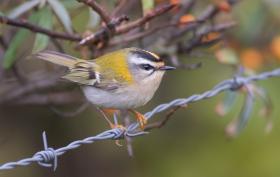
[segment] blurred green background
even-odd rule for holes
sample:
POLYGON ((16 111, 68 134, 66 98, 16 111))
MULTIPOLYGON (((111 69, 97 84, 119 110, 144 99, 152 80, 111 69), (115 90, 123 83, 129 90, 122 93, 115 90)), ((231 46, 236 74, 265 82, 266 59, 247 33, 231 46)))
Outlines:
MULTIPOLYGON (((56 176, 79 177, 107 177, 111 176, 134 177, 225 177, 280 177, 280 142, 279 138, 280 132, 280 123, 279 119, 280 111, 280 78, 274 78, 256 83, 268 91, 273 103, 273 111, 270 117, 273 121, 273 128, 268 134, 265 130, 266 120, 259 113, 262 106, 261 100, 256 99, 253 113, 247 125, 240 135, 234 138, 228 138, 225 134, 225 127, 234 119, 238 117, 244 97, 240 92, 237 103, 227 115, 221 118, 215 111, 216 104, 224 98, 222 94, 213 98, 195 103, 177 111, 167 125, 160 129, 153 130, 149 135, 133 139, 134 157, 129 157, 124 140, 121 141, 122 147, 118 147, 114 141, 104 141, 82 146, 76 150, 70 151, 58 158, 58 169, 54 172, 48 168, 44 168, 36 164, 25 167, 19 167, 12 170, 0 171, 0 177, 39 177, 56 176)), ((0 107, 0 163, 18 160, 23 158, 30 157, 36 152, 43 149, 41 134, 46 130, 49 147, 59 148, 73 141, 97 134, 109 128, 106 123, 93 107, 89 107, 86 111, 74 117, 69 118, 56 115, 47 107, 34 106, 0 107)), ((276 56, 270 55, 269 46, 271 42, 279 34, 280 4, 277 0, 249 0, 238 3, 232 11, 233 19, 239 24, 226 35, 232 40, 237 41, 240 49, 253 48, 263 53, 265 62, 257 71, 269 70, 279 66, 279 61, 276 56)), ((203 66, 198 69, 189 71, 185 70, 178 70, 167 74, 153 100, 143 108, 140 109, 143 113, 150 110, 159 104, 178 98, 184 98, 196 93, 200 93, 211 88, 221 81, 232 77, 234 73, 232 67, 219 63, 213 54, 206 57, 199 57, 187 58, 181 55, 180 59, 186 63, 202 62, 203 66)), ((158 120, 166 114, 162 113, 155 116, 153 120, 158 120)))

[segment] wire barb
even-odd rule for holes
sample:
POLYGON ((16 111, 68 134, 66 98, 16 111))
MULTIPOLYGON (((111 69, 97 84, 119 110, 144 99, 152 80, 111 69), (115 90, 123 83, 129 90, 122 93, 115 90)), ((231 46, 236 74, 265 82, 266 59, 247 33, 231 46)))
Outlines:
MULTIPOLYGON (((62 155, 66 152, 77 148, 84 144, 89 144, 93 143, 97 141, 108 140, 115 140, 125 138, 125 136, 130 137, 134 137, 144 135, 148 133, 141 130, 138 123, 131 123, 126 129, 120 128, 116 128, 109 130, 103 132, 95 136, 90 137, 80 140, 75 141, 67 145, 67 146, 56 149, 50 148, 47 144, 47 140, 45 132, 43 132, 43 136, 44 150, 36 153, 33 157, 20 160, 16 162, 9 162, 1 165, 0 170, 12 169, 18 166, 25 166, 29 165, 34 162, 36 162, 40 165, 46 167, 53 167, 53 170, 55 170, 57 166, 57 158, 62 155), (53 162, 52 164, 49 162, 53 162)), ((253 81, 265 80, 271 77, 280 77, 280 68, 267 72, 264 72, 260 74, 247 77, 241 77, 239 76, 222 82, 218 84, 210 90, 204 92, 200 94, 196 94, 189 97, 185 98, 176 99, 170 102, 159 105, 149 112, 144 115, 147 119, 150 119, 156 114, 171 108, 195 102, 216 96, 220 93, 228 90, 235 91, 253 81)))
POLYGON ((53 171, 55 171, 57 167, 57 156, 56 151, 52 148, 48 147, 47 139, 45 130, 42 135, 43 140, 44 150, 42 151, 37 152, 33 157, 37 157, 42 159, 42 161, 38 161, 38 164, 45 167, 53 167, 53 171), (53 163, 49 163, 52 162, 53 160, 53 163))

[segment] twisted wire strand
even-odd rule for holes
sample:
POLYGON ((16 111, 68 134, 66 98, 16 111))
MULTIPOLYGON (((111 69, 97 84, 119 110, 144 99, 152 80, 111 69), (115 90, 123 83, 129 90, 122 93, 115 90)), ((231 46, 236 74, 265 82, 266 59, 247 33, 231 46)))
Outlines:
MULTIPOLYGON (((75 149, 79 147, 84 144, 89 144, 93 143, 97 141, 122 139, 126 136, 131 137, 139 136, 147 134, 148 132, 139 131, 138 126, 139 128, 139 123, 133 123, 126 128, 127 129, 117 128, 105 131, 95 136, 93 136, 80 140, 75 141, 67 145, 67 146, 55 149, 48 147, 45 133, 43 133, 44 150, 38 152, 33 155, 33 157, 27 158, 14 162, 9 162, 1 165, 0 170, 12 169, 18 166, 26 166, 32 163, 36 162, 40 165, 46 167, 53 167, 53 170, 55 170, 57 166, 57 158, 67 152, 67 151, 75 149)), ((211 89, 200 94, 196 94, 186 98, 182 98, 176 99, 168 103, 161 104, 155 107, 152 111, 145 113, 145 118, 150 119, 156 114, 166 110, 172 107, 183 105, 205 99, 210 98, 224 91, 229 90, 233 91, 237 90, 241 87, 251 82, 261 80, 265 80, 271 77, 280 77, 280 68, 273 70, 268 72, 264 72, 260 74, 247 77, 236 77, 232 79, 226 80, 221 82, 211 89)))

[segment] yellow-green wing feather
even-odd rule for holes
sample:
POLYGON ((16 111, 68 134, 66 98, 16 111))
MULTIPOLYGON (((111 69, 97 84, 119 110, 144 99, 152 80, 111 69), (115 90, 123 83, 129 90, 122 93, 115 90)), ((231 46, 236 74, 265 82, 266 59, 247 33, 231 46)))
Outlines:
POLYGON ((96 66, 96 65, 93 61, 89 61, 76 58, 69 55, 64 54, 52 51, 45 51, 37 54, 35 55, 39 58, 50 62, 59 65, 67 67, 69 69, 67 74, 62 77, 63 78, 80 84, 89 85, 93 85, 97 82, 95 70, 96 66))
POLYGON ((43 51, 45 52, 40 52, 35 55, 35 56, 39 58, 50 62, 58 65, 65 66, 69 68, 73 68, 74 67, 76 62, 81 59, 73 57, 69 55, 68 55, 53 51, 43 51))
POLYGON ((41 52, 36 55, 39 58, 59 65, 68 67, 69 69, 68 73, 62 77, 73 82, 85 85, 90 85, 106 90, 113 90, 121 86, 132 82, 133 78, 129 70, 127 62, 127 57, 129 50, 128 48, 106 54, 94 60, 86 60, 80 59, 64 54, 56 52, 51 51, 47 51, 41 52))

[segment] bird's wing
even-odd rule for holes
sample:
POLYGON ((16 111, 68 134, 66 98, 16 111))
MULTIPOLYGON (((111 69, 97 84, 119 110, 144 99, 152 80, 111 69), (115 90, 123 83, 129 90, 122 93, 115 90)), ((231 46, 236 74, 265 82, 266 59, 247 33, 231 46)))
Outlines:
POLYGON ((95 63, 91 61, 87 61, 85 60, 78 62, 74 67, 74 68, 69 69, 68 73, 64 76, 62 77, 73 82, 79 83, 79 84, 92 86, 104 90, 108 91, 112 91, 120 87, 120 84, 113 78, 108 78, 104 75, 107 75, 101 71, 97 71, 99 66, 95 63))
POLYGON ((105 90, 111 91, 116 89, 120 86, 116 80, 112 77, 107 77, 108 73, 105 73, 99 69, 99 65, 97 64, 92 60, 86 60, 80 59, 64 54, 52 51, 45 51, 37 54, 35 55, 39 58, 50 62, 56 64, 64 66, 68 68, 67 72, 62 78, 66 79, 70 81, 84 85, 95 86, 93 87, 99 88, 105 90))
POLYGON ((99 82, 99 73, 95 71, 95 66, 96 68, 95 63, 84 60, 79 60, 71 69, 70 67, 66 75, 65 74, 62 78, 84 85, 92 85, 92 86, 96 84, 96 82, 99 82))

